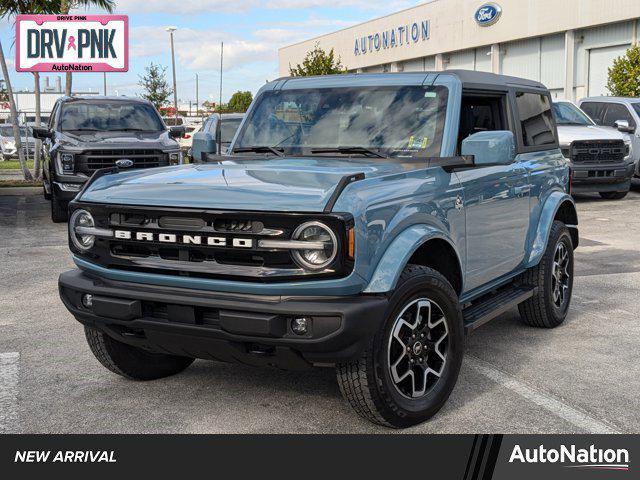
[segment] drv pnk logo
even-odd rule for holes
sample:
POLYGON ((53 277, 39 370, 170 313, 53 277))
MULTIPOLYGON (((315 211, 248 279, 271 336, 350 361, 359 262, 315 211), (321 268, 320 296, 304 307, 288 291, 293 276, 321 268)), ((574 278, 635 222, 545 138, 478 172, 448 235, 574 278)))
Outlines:
POLYGON ((128 70, 128 17, 124 15, 87 15, 83 16, 61 15, 18 15, 16 25, 16 70, 45 72, 70 71, 111 72, 128 70))

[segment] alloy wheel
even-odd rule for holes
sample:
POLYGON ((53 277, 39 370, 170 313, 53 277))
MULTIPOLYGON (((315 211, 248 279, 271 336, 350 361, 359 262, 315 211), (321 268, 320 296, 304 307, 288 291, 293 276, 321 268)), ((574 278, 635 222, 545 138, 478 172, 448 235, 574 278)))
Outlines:
POLYGON ((388 366, 392 381, 397 391, 407 398, 414 399, 425 396, 434 386, 442 375, 447 361, 448 339, 448 329, 446 319, 442 309, 433 301, 427 298, 419 298, 407 305, 394 322, 388 343, 388 366))
POLYGON ((560 309, 568 298, 571 276, 569 272, 570 262, 570 256, 567 247, 563 242, 559 242, 555 250, 552 268, 552 293, 554 305, 560 309))

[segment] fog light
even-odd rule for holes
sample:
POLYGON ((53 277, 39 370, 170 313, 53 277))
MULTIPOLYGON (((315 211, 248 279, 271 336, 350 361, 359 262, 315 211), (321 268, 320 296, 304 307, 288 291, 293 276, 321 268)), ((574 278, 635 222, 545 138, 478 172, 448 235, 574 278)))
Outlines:
POLYGON ((303 317, 295 318, 291 321, 291 328, 293 332, 297 335, 304 335, 308 333, 311 321, 309 318, 303 317))
POLYGON ((85 308, 91 308, 93 304, 93 296, 90 294, 83 294, 81 299, 82 303, 85 308))

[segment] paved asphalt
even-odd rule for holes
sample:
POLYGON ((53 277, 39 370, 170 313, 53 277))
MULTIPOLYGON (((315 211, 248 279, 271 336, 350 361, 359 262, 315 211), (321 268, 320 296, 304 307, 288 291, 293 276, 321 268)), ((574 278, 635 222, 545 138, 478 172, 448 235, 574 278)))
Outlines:
MULTIPOLYGON (((332 369, 319 369, 301 374, 197 360, 184 374, 149 383, 130 382, 110 373, 95 361, 86 344, 82 328, 63 307, 57 294, 57 276, 73 266, 66 245, 66 226, 50 223, 47 203, 38 195, 0 197, 0 432, 71 433, 267 433, 271 432, 316 433, 390 432, 359 419, 341 399, 332 369)), ((595 196, 578 199, 582 245, 576 255, 576 277, 573 304, 566 324, 554 330, 537 330, 521 325, 515 310, 478 329, 468 340, 466 358, 457 386, 445 407, 434 419, 405 432, 416 433, 472 433, 640 432, 640 326, 637 303, 640 286, 640 185, 623 201, 604 201, 595 196)))

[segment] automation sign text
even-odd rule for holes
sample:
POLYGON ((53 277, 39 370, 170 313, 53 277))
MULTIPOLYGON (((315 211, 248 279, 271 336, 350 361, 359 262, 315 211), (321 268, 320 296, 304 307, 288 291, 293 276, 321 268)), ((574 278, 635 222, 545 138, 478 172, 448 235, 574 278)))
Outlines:
POLYGON ((403 25, 387 30, 366 35, 355 39, 354 54, 357 56, 403 46, 409 46, 420 43, 429 39, 430 35, 430 23, 428 19, 424 21, 403 25))

